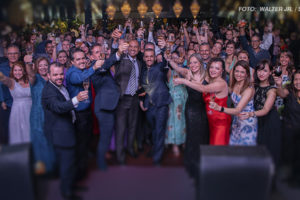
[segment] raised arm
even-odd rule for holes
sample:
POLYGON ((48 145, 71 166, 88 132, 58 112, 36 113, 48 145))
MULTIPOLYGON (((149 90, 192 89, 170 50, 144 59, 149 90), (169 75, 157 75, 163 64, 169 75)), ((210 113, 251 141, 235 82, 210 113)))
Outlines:
POLYGON ((200 92, 209 93, 218 93, 222 91, 224 87, 228 87, 227 86, 225 81, 217 81, 213 83, 207 84, 209 85, 204 85, 200 83, 193 82, 186 79, 180 78, 174 79, 174 81, 175 85, 183 84, 191 88, 200 92))
MULTIPOLYGON (((223 113, 224 112, 231 115, 238 115, 244 108, 253 97, 254 93, 255 92, 253 88, 248 88, 243 92, 242 97, 240 101, 236 107, 234 108, 222 108, 224 109, 223 113)), ((214 102, 210 102, 210 107, 215 110, 220 111, 221 111, 222 107, 217 104, 214 102)))
MULTIPOLYGON (((167 59, 167 60, 173 69, 181 75, 186 78, 188 74, 188 69, 184 68, 178 66, 177 63, 176 63, 172 60, 171 59, 167 59)), ((165 57, 166 59, 166 56, 165 57)))
POLYGON ((267 94, 267 99, 264 105, 263 109, 259 110, 254 112, 253 114, 259 117, 267 115, 273 106, 276 98, 276 89, 274 88, 275 89, 270 89, 267 94))
POLYGON ((276 92, 278 96, 282 97, 280 98, 285 98, 287 97, 289 93, 288 89, 287 89, 283 87, 282 86, 282 79, 281 77, 273 76, 274 80, 276 84, 277 88, 276 92))
POLYGON ((13 79, 10 78, 6 76, 1 72, 0 73, 0 81, 10 89, 12 90, 14 87, 14 83, 13 79))
MULTIPOLYGON (((24 58, 25 68, 26 66, 26 73, 27 71, 29 81, 31 85, 34 85, 36 80, 36 73, 35 73, 33 68, 34 66, 32 62, 32 55, 26 55, 24 58)), ((36 67, 38 67, 37 65, 36 67)))

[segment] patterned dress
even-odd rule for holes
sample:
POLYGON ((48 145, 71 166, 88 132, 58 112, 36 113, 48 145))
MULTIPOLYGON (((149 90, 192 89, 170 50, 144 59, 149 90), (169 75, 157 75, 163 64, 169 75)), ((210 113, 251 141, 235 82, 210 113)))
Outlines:
POLYGON ((169 105, 169 115, 167 124, 167 128, 165 142, 167 144, 174 144, 179 145, 184 143, 186 138, 186 133, 185 112, 185 104, 188 96, 187 93, 185 86, 181 85, 175 86, 173 84, 173 77, 175 74, 178 75, 176 71, 172 71, 171 77, 168 84, 169 90, 169 92, 173 100, 169 105))
MULTIPOLYGON (((232 124, 230 139, 229 145, 244 145, 242 146, 250 145, 256 145, 257 133, 257 118, 255 117, 251 117, 247 119, 243 120, 241 120, 238 116, 234 116, 232 124)), ((254 106, 253 99, 251 99, 241 112, 253 112, 254 110, 254 106)), ((235 107, 237 106, 240 101, 242 97, 242 96, 237 94, 233 92, 231 95, 232 102, 233 102, 235 107)))
MULTIPOLYGON (((281 97, 277 96, 275 102, 275 106, 279 114, 282 115, 282 114, 284 107, 284 101, 281 97)), ((282 87, 286 88, 288 84, 289 85, 291 82, 291 81, 288 75, 283 75, 281 76, 282 80, 282 87)))

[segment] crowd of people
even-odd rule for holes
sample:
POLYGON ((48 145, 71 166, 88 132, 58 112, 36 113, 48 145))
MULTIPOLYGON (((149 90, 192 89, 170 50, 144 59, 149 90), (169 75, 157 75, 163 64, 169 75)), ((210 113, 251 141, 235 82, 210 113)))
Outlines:
POLYGON ((287 45, 278 28, 274 29, 270 21, 260 28, 252 29, 244 20, 235 25, 221 26, 214 30, 205 20, 201 23, 185 21, 171 25, 158 24, 153 19, 145 26, 146 22, 134 23, 132 19, 127 19, 124 25, 120 24, 109 33, 102 30, 90 29, 82 24, 79 29, 80 34, 76 37, 74 32, 44 34, 34 29, 30 35, 13 32, 1 38, 0 93, 0 116, 1 122, 0 143, 10 145, 30 142, 33 146, 35 173, 40 174, 52 172, 57 162, 59 168, 62 195, 67 198, 72 198, 75 181, 86 177, 90 147, 93 132, 101 132, 97 148, 97 163, 100 170, 107 170, 106 155, 109 150, 112 139, 115 144, 116 158, 120 165, 126 165, 126 156, 137 157, 137 150, 143 150, 144 143, 151 141, 152 149, 148 154, 152 156, 154 165, 160 165, 166 145, 171 145, 174 155, 178 156, 183 148, 184 162, 188 173, 193 177, 198 177, 199 145, 241 145, 246 146, 265 145, 272 157, 276 167, 285 166, 291 170, 287 177, 300 182, 300 88, 299 51, 300 37, 292 33, 287 45))

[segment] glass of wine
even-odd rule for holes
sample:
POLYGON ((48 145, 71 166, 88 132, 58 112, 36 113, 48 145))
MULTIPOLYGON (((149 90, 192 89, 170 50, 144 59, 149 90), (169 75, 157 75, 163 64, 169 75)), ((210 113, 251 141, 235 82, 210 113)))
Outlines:
POLYGON ((280 77, 282 73, 281 67, 279 66, 277 66, 274 71, 275 76, 280 77))
MULTIPOLYGON (((215 102, 216 94, 217 93, 210 93, 210 102, 215 102)), ((213 113, 212 109, 210 108, 208 112, 206 112, 210 115, 214 114, 213 113)))
MULTIPOLYGON (((90 85, 90 81, 88 77, 87 80, 86 78, 83 82, 83 87, 85 91, 88 91, 90 85)), ((87 99, 83 101, 85 102, 83 103, 89 103, 90 102, 89 99, 87 99)))

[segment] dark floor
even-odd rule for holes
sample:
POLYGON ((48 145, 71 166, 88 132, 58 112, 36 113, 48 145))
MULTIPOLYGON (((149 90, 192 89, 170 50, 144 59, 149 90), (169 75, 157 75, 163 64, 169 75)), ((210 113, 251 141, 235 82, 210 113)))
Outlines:
MULTIPOLYGON (((146 147, 144 152, 139 154, 137 159, 128 157, 126 166, 119 166, 116 161, 114 153, 110 153, 108 157, 109 169, 104 172, 98 170, 96 166, 95 158, 90 158, 88 177, 79 184, 86 186, 87 190, 83 192, 77 192, 85 200, 154 200, 195 200, 195 193, 193 180, 189 178, 184 169, 182 156, 175 156, 169 147, 166 152, 161 167, 153 167, 151 158, 147 157, 147 152, 149 151, 149 147, 145 146, 146 147)), ((59 178, 54 178, 50 179, 46 178, 38 178, 38 200, 61 200, 59 189, 59 178)), ((294 187, 294 188, 283 182, 277 181, 277 190, 272 192, 270 195, 270 200, 300 200, 300 187, 294 187)))

